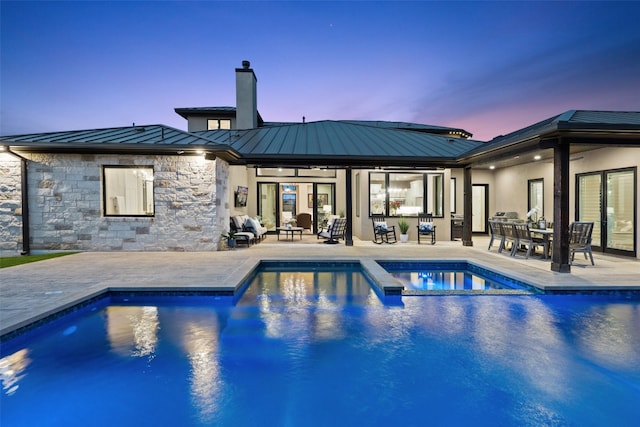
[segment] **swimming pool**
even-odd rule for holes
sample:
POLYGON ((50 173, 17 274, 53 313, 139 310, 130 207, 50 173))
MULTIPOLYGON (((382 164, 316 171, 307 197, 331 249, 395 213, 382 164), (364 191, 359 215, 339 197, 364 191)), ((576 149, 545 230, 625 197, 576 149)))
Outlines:
POLYGON ((394 297, 392 304, 374 292, 365 276, 355 267, 330 271, 320 268, 258 272, 238 302, 231 297, 176 296, 136 297, 116 294, 2 345, 0 368, 3 382, 0 425, 195 425, 249 426, 458 425, 633 425, 640 416, 640 327, 640 300, 636 297, 520 295, 442 298, 394 297))
POLYGON ((443 292, 447 294, 464 293, 485 293, 485 291, 498 291, 502 293, 542 293, 539 289, 524 282, 504 275, 489 269, 467 261, 417 261, 377 261, 385 270, 404 285, 406 294, 412 294, 412 291, 426 291, 433 294, 443 292))

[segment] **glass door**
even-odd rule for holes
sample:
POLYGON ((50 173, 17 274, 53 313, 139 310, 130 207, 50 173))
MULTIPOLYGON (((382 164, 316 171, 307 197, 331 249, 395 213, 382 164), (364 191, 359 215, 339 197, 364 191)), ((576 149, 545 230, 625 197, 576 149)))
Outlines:
POLYGON ((577 221, 595 222, 592 237, 592 246, 605 252, 634 256, 637 250, 635 246, 637 198, 636 179, 636 168, 621 170, 613 170, 577 175, 577 202, 576 217, 577 221))
POLYGON ((296 218, 297 212, 297 185, 293 184, 281 184, 281 211, 280 226, 285 226, 289 224, 295 225, 294 222, 296 218))
POLYGON ((335 196, 335 184, 331 183, 314 183, 314 210, 316 213, 315 218, 315 224, 316 230, 321 229, 326 223, 330 215, 336 215, 335 196))
POLYGON ((602 227, 601 220, 603 207, 602 198, 602 173, 582 174, 577 177, 577 183, 578 205, 576 219, 577 221, 590 222, 594 223, 592 234, 592 247, 602 249, 602 227))
POLYGON ((488 217, 487 219, 488 203, 488 184, 472 184, 472 232, 477 233, 487 233, 487 225, 488 217))
POLYGON ((633 170, 627 170, 623 171, 617 171, 605 172, 605 177, 606 191, 604 191, 606 203, 606 244, 605 249, 617 252, 622 251, 632 251, 635 255, 635 213, 637 197, 635 191, 635 174, 633 170))
POLYGON ((264 227, 265 227, 270 231, 275 231, 277 226, 276 219, 277 218, 276 214, 278 210, 277 201, 278 201, 277 194, 277 183, 258 183, 258 214, 264 227))

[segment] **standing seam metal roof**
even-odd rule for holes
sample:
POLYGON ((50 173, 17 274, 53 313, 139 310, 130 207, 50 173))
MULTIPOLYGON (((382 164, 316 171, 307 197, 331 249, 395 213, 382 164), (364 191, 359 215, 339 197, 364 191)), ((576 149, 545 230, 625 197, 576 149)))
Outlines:
POLYGON ((163 125, 150 125, 146 126, 138 126, 98 129, 20 135, 0 137, 0 142, 24 146, 60 146, 91 145, 95 146, 106 145, 149 146, 161 147, 166 146, 204 146, 214 149, 224 149, 228 147, 213 140, 163 125))
POLYGON ((253 129, 249 130, 212 131, 196 132, 201 136, 214 139, 227 144, 245 156, 302 156, 306 157, 321 156, 363 156, 376 158, 385 157, 404 158, 408 157, 451 158, 485 144, 478 141, 436 135, 408 130, 403 130, 336 121, 319 121, 253 129))

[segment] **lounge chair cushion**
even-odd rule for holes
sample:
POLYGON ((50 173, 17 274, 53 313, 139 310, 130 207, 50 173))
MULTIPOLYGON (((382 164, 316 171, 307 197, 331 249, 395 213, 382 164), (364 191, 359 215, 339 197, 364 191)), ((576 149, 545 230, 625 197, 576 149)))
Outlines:
POLYGON ((433 230, 434 226, 433 222, 420 222, 419 227, 419 231, 422 232, 429 232, 433 230))
POLYGON ((248 217, 245 220, 244 227, 249 231, 253 233, 255 237, 260 237, 261 233, 261 226, 254 218, 248 217))
POLYGON ((378 221, 380 222, 375 222, 374 227, 376 232, 380 233, 389 231, 388 230, 388 228, 387 223, 383 221, 378 221))

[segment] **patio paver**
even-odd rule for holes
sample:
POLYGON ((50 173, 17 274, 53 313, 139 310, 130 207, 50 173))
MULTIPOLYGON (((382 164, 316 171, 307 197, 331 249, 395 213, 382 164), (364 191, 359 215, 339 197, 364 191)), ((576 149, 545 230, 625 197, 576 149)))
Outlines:
POLYGON ((513 258, 504 254, 498 254, 496 249, 487 250, 488 238, 474 236, 474 247, 463 247, 460 241, 439 241, 434 245, 419 245, 415 242, 378 245, 365 241, 354 240, 354 246, 321 244, 314 235, 305 235, 303 241, 277 241, 274 235, 252 247, 217 252, 86 252, 8 268, 0 269, 0 337, 65 308, 109 290, 155 290, 232 291, 238 288, 261 259, 274 260, 466 260, 500 272, 544 290, 553 291, 640 291, 640 260, 594 253, 596 266, 578 254, 570 274, 551 272, 550 261, 535 257, 526 260, 522 257, 513 258))

